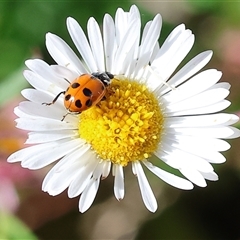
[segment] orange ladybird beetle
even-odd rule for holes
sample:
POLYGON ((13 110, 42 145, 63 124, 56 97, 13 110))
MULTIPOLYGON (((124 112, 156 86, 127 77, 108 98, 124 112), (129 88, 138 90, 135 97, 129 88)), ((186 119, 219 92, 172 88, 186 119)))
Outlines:
POLYGON ((51 105, 55 103, 61 94, 64 94, 64 105, 68 112, 63 116, 62 121, 63 121, 65 117, 69 114, 79 114, 84 111, 97 104, 103 99, 106 93, 106 89, 109 85, 111 81, 115 76, 108 72, 96 72, 91 74, 83 74, 74 80, 70 85, 66 90, 61 92, 55 97, 51 103, 42 103, 46 105, 51 105))

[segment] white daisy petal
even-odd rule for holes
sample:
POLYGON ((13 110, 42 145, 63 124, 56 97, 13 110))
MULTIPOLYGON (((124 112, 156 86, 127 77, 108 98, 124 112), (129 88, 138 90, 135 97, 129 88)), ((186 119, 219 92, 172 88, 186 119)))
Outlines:
POLYGON ((162 170, 159 168, 153 165, 149 162, 145 160, 144 162, 143 160, 144 165, 152 172, 157 176, 167 183, 177 188, 188 190, 189 190, 193 188, 193 184, 190 182, 173 174, 167 172, 162 170))
POLYGON ((166 112, 174 112, 179 110, 180 111, 192 109, 199 108, 207 106, 212 105, 219 102, 226 97, 229 93, 229 91, 225 89, 213 89, 209 90, 194 96, 188 99, 176 103, 170 104, 169 102, 168 106, 166 110, 166 112))
POLYGON ((218 139, 209 139, 202 137, 182 136, 169 135, 165 137, 164 137, 163 141, 166 144, 171 146, 185 151, 203 158, 209 162, 220 163, 226 162, 225 161, 225 159, 223 155, 218 152, 219 151, 225 151, 229 149, 230 145, 226 142, 222 140, 218 139))
POLYGON ((68 81, 72 81, 73 80, 77 78, 78 76, 79 78, 79 74, 77 74, 77 72, 71 70, 66 67, 58 65, 51 65, 50 67, 58 77, 62 79, 67 80, 67 81, 62 81, 62 83, 66 84, 66 87, 62 89, 66 90, 66 89, 69 85, 68 81))
MULTIPOLYGON (((100 181, 100 177, 101 171, 98 171, 99 175, 97 175, 90 179, 90 180, 86 188, 83 192, 81 197, 79 201, 79 211, 83 213, 84 212, 91 206, 95 198, 99 185, 100 181)), ((103 164, 99 163, 99 166, 103 164)))
POLYGON ((107 71, 112 72, 113 72, 113 61, 116 47, 115 34, 115 29, 114 22, 112 18, 109 14, 107 14, 104 16, 103 25, 103 36, 105 53, 106 67, 107 71))
POLYGON ((147 32, 142 40, 139 51, 138 60, 137 65, 135 71, 138 72, 142 67, 146 66, 149 62, 154 48, 157 41, 158 40, 161 28, 162 22, 161 16, 159 14, 157 15, 156 15, 152 22, 147 32))
POLYGON ((171 146, 164 145, 164 152, 165 150, 167 154, 161 156, 161 159, 167 163, 170 166, 174 168, 179 169, 185 167, 190 167, 194 169, 196 169, 203 172, 208 172, 213 170, 213 169, 210 163, 203 158, 200 157, 196 155, 190 153, 183 150, 177 149, 177 148, 171 151, 171 146))
POLYGON ((81 55, 84 60, 91 71, 91 72, 95 72, 98 70, 97 67, 96 62, 94 58, 93 54, 87 39, 82 29, 75 19, 74 19, 70 17, 68 18, 67 19, 67 25, 69 33, 74 43, 81 55))
POLYGON ((81 166, 81 170, 80 174, 78 174, 72 182, 68 190, 68 196, 71 198, 75 197, 82 193, 89 183, 90 180, 92 176, 93 172, 96 167, 98 163, 98 162, 93 155, 94 154, 89 154, 89 153, 82 157, 86 158, 84 160, 84 162, 85 164, 81 166), (90 162, 85 162, 88 160, 90 162))
POLYGON ((178 117, 174 117, 166 119, 165 126, 166 127, 172 128, 183 127, 201 127, 220 126, 227 126, 236 123, 239 119, 239 117, 233 114, 219 113, 215 114, 207 115, 194 116, 178 117))
POLYGON ((62 39, 55 35, 47 32, 46 37, 46 46, 49 52, 53 58, 59 65, 67 67, 72 70, 80 74, 86 72, 85 68, 79 59, 76 55, 66 43, 66 42, 62 40, 62 39))
POLYGON ((218 179, 218 175, 214 172, 210 172, 204 173, 206 172, 201 172, 202 176, 206 179, 213 181, 217 181, 218 179))
POLYGON ((92 152, 88 149, 90 149, 90 145, 85 143, 86 142, 79 142, 79 147, 75 150, 63 157, 55 166, 55 171, 58 172, 62 171, 66 168, 68 164, 70 165, 74 163, 75 161, 79 161, 80 158, 81 160, 79 166, 84 166, 87 162, 92 156, 92 152))
MULTIPOLYGON (((55 196, 59 194, 65 190, 69 185, 74 177, 79 174, 79 164, 80 163, 76 162, 71 165, 68 164, 68 168, 63 171, 59 172, 54 171, 50 178, 49 177, 50 181, 48 181, 47 187, 43 188, 43 191, 48 192, 50 195, 55 196)), ((47 173, 50 174, 51 174, 51 172, 47 173)))
POLYGON ((187 148, 189 149, 192 148, 195 146, 195 148, 200 148, 202 152, 205 148, 207 150, 218 151, 225 151, 229 149, 230 148, 230 144, 223 140, 219 139, 212 138, 206 137, 193 136, 185 135, 185 136, 181 134, 180 135, 174 134, 169 133, 167 136, 163 136, 163 142, 169 143, 170 144, 179 143, 179 145, 191 146, 187 148))
MULTIPOLYGON (((50 107, 51 108, 51 112, 49 112, 49 107, 44 105, 42 103, 39 107, 39 104, 37 103, 26 101, 24 101, 19 104, 18 110, 33 117, 42 117, 55 119, 60 120, 64 114, 64 108, 62 107, 57 108, 55 107, 56 105, 54 107, 50 107)), ((60 106, 60 101, 59 104, 60 106)))
POLYGON ((51 102, 53 100, 50 94, 34 89, 32 89, 28 88, 30 89, 25 89, 21 91, 21 93, 23 96, 24 97, 30 101, 33 102, 37 103, 42 104, 45 100, 51 102))
POLYGON ((103 179, 107 178, 110 172, 111 166, 111 162, 109 161, 104 161, 103 171, 102 175, 102 179, 103 179))
MULTIPOLYGON (((92 51, 94 59, 97 59, 96 64, 97 64, 97 68, 95 71, 101 72, 105 70, 105 62, 104 57, 103 42, 102 37, 99 26, 94 18, 90 18, 87 26, 88 33, 90 44, 92 51)), ((92 72, 95 72, 92 70, 91 68, 92 72)))
POLYGON ((185 83, 183 84, 175 90, 169 92, 163 96, 163 100, 167 100, 167 101, 172 103, 181 101, 189 98, 206 90, 212 86, 214 84, 221 78, 222 74, 222 73, 214 69, 210 69, 200 73, 193 77, 185 83))
MULTIPOLYGON (((199 54, 188 62, 185 66, 183 66, 173 77, 172 76, 168 82, 169 85, 173 87, 180 85, 182 83, 201 69, 209 62, 213 54, 213 52, 211 51, 206 51, 199 54)), ((163 86, 161 90, 162 95, 163 94, 171 89, 165 86, 163 86)))
POLYGON ((176 110, 175 112, 167 113, 168 116, 175 116, 192 115, 197 115, 204 114, 215 113, 225 109, 231 104, 228 100, 223 100, 214 104, 197 108, 195 108, 184 110, 176 110))
POLYGON ((114 192, 115 196, 118 200, 122 200, 124 197, 124 184, 123 167, 120 165, 116 165, 116 164, 112 166, 116 169, 115 170, 114 173, 115 171, 114 188, 114 192))
POLYGON ((42 149, 45 151, 37 152, 35 150, 35 154, 26 158, 23 159, 21 164, 24 168, 33 169, 38 169, 46 166, 57 160, 62 157, 78 148, 79 145, 81 141, 80 139, 76 139, 72 140, 68 140, 70 141, 64 140, 60 140, 56 142, 49 144, 51 143, 46 143, 42 149))
POLYGON ((132 53, 131 49, 134 49, 135 44, 137 43, 138 37, 138 32, 140 28, 140 24, 138 21, 134 21, 130 23, 126 33, 116 51, 116 53, 114 63, 115 63, 112 70, 115 74, 122 74, 121 70, 126 70, 127 66, 125 62, 130 56, 127 54, 132 53), (121 68, 118 67, 121 66, 121 68))
POLYGON ((82 214, 83 213, 89 209, 89 208, 92 204, 94 200, 99 186, 100 181, 99 177, 98 179, 94 179, 92 178, 89 183, 84 192, 83 192, 79 201, 79 210, 82 214))
POLYGON ((29 83, 30 84, 35 88, 39 90, 49 92, 54 94, 55 95, 60 92, 62 91, 62 89, 56 85, 52 84, 51 82, 46 80, 42 77, 36 73, 28 70, 25 70, 23 73, 24 76, 29 83))
POLYGON ((165 41, 162 47, 157 55, 155 60, 152 62, 152 66, 155 70, 158 69, 162 69, 159 73, 163 80, 165 80, 170 77, 170 76, 183 59, 190 50, 192 48, 194 41, 194 36, 191 32, 190 30, 185 30, 185 26, 184 25, 180 25, 182 28, 176 35, 174 30, 172 34, 170 34, 170 38, 165 41))
POLYGON ((71 130, 59 130, 55 131, 39 132, 31 132, 28 134, 28 138, 26 142, 28 144, 32 144, 49 142, 67 138, 74 138, 78 137, 79 133, 75 130, 69 129, 71 130))
POLYGON ((21 129, 25 130, 34 131, 46 131, 49 129, 53 130, 64 129, 77 129, 77 123, 64 122, 59 120, 43 118, 32 119, 24 118, 20 118, 16 119, 17 124, 16 126, 21 129))
POLYGON ((136 161, 131 164, 134 166, 134 167, 138 181, 142 197, 145 204, 145 205, 149 211, 154 212, 155 212, 157 208, 157 204, 156 199, 149 184, 144 172, 141 165, 138 161, 136 161))
POLYGON ((221 127, 217 128, 217 127, 210 128, 210 127, 202 129, 200 128, 192 128, 188 127, 190 128, 178 128, 169 130, 169 132, 173 132, 179 134, 179 133, 183 135, 197 136, 202 137, 206 136, 214 138, 229 138, 229 139, 233 137, 239 136, 239 130, 235 128, 231 127, 221 127))
POLYGON ((194 169, 188 168, 183 168, 179 170, 181 171, 180 172, 187 178, 192 182, 196 184, 197 186, 201 187, 205 187, 207 186, 206 182, 204 178, 200 172, 194 169))
POLYGON ((56 75, 52 68, 46 63, 42 60, 38 59, 33 59, 35 60, 27 60, 25 63, 28 68, 43 78, 49 81, 53 84, 55 84, 59 87, 64 90, 68 87, 68 85, 67 81, 63 81, 63 79, 56 75))

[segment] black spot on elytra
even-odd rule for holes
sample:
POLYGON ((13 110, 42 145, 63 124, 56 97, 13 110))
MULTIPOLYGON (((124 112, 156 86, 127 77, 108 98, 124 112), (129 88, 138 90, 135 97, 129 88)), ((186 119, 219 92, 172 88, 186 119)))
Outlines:
POLYGON ((87 107, 91 107, 92 105, 92 100, 90 99, 88 99, 85 104, 87 107))
POLYGON ((68 101, 71 97, 71 95, 69 94, 65 96, 65 101, 68 101))
POLYGON ((79 87, 80 85, 80 84, 76 82, 74 83, 70 86, 74 89, 79 87))
POLYGON ((92 95, 92 91, 90 89, 86 88, 83 89, 83 94, 87 97, 93 96, 92 95))
POLYGON ((75 106, 79 108, 83 107, 82 106, 81 99, 80 101, 79 99, 75 101, 75 106))

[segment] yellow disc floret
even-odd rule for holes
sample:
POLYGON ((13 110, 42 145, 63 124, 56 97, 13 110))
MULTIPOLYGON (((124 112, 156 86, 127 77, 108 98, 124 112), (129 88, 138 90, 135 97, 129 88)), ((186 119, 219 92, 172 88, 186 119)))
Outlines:
POLYGON ((118 80, 114 78, 107 90, 106 99, 101 101, 98 105, 91 108, 85 111, 80 114, 79 129, 80 137, 86 140, 101 159, 105 160, 109 160, 113 163, 120 164, 125 167, 129 162, 149 158, 156 149, 159 143, 163 126, 163 117, 159 103, 154 94, 147 89, 146 85, 128 79, 118 80))

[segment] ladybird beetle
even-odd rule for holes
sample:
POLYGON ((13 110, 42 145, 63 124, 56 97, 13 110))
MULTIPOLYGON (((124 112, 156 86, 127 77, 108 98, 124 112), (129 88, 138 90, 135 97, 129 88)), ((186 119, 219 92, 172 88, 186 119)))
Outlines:
POLYGON ((42 103, 46 105, 51 105, 55 103, 61 94, 64 94, 64 105, 68 112, 63 116, 62 121, 63 121, 65 117, 69 114, 79 114, 84 111, 97 104, 103 99, 106 93, 106 89, 109 85, 111 81, 114 77, 111 73, 107 72, 97 72, 90 74, 83 74, 74 80, 70 85, 66 90, 61 92, 55 97, 51 103, 42 103))

